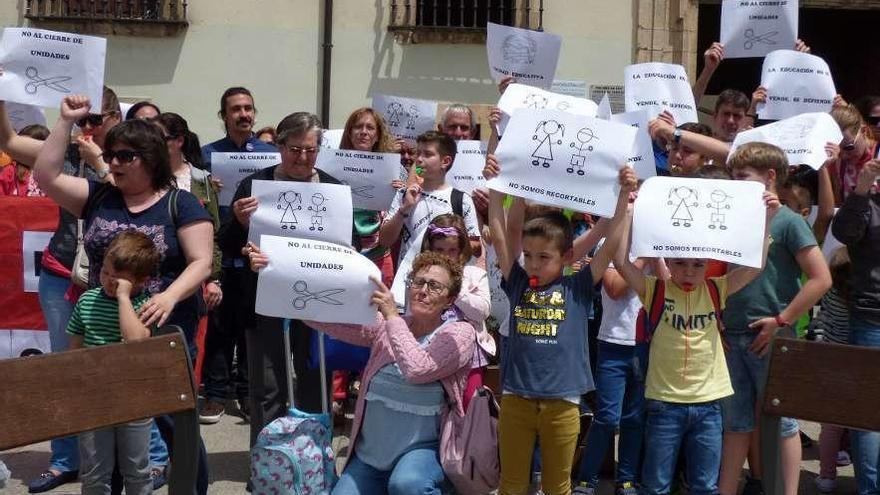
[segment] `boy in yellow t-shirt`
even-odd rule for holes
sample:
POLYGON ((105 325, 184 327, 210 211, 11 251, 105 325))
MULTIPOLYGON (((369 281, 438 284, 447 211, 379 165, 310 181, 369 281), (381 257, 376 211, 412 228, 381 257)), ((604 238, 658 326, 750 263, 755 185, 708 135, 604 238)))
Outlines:
MULTIPOLYGON (((665 281, 645 275, 622 254, 630 250, 619 250, 614 262, 629 285, 638 294, 647 314, 658 316, 651 339, 646 390, 646 441, 641 481, 643 494, 650 495, 669 493, 679 449, 684 449, 690 492, 698 494, 718 494, 718 476, 721 458, 722 424, 720 399, 733 394, 723 350, 719 311, 723 310, 727 297, 745 286, 760 274, 761 268, 738 267, 722 277, 706 279, 707 259, 667 259, 671 279, 665 281)), ((764 192, 764 201, 767 207, 766 227, 781 205, 775 194, 764 192)), ((763 260, 767 259, 768 237, 763 247, 763 260)))

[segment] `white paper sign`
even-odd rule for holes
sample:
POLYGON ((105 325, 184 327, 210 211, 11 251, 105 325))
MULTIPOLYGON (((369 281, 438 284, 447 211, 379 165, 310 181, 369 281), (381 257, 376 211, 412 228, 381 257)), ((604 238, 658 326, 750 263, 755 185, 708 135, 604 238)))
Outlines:
POLYGON ((16 133, 20 132, 24 128, 31 125, 41 125, 46 126, 46 118, 42 108, 36 106, 21 104, 8 101, 5 105, 7 114, 10 122, 16 133))
POLYGON ((587 98, 587 86, 586 81, 580 80, 555 80, 551 83, 550 91, 554 93, 581 98, 587 98))
POLYGON ((347 247, 314 240, 263 235, 260 242, 261 249, 269 259, 269 265, 260 271, 258 279, 255 312, 267 316, 333 323, 374 324, 377 310, 369 301, 376 287, 369 277, 381 278, 380 271, 372 261, 347 247))
POLYGON ((625 165, 633 150, 637 130, 630 126, 553 110, 520 110, 515 113, 495 153, 501 165, 501 175, 487 182, 489 188, 545 204, 608 217, 613 216, 619 191, 618 174, 621 167, 625 165))
POLYGON ((763 1, 723 0, 721 16, 720 41, 724 46, 724 58, 763 57, 777 49, 794 47, 797 40, 798 24, 798 0, 763 1))
POLYGON ((606 91, 599 103, 596 117, 602 119, 606 120, 610 120, 612 115, 612 110, 609 96, 606 91))
POLYGON ((497 83, 507 76, 513 76, 517 82, 547 89, 552 85, 557 66, 562 39, 559 35, 496 24, 489 22, 487 26, 486 46, 489 66, 493 79, 497 83))
POLYGON ((252 184, 252 195, 258 199, 258 209, 251 215, 248 240, 258 244, 261 235, 271 235, 312 239, 351 246, 353 214, 350 187, 337 184, 254 180, 252 184))
POLYGON ((778 50, 768 54, 763 63, 761 84, 767 91, 767 102, 757 108, 760 119, 779 120, 810 112, 830 112, 836 92, 835 85, 828 64, 820 57, 792 50, 778 50))
POLYGON ((790 165, 806 164, 816 170, 820 169, 827 159, 825 148, 827 143, 839 143, 843 138, 840 128, 832 117, 826 113, 808 113, 738 133, 731 147, 731 154, 741 145, 751 142, 762 142, 772 144, 783 150, 786 154, 790 165))
POLYGON ((5 28, 0 43, 0 66, 4 67, 0 81, 0 99, 19 103, 58 108, 63 97, 78 94, 86 95, 90 98, 92 113, 101 113, 106 47, 106 39, 91 36, 29 28, 5 28))
POLYGON ((46 249, 53 234, 52 232, 32 231, 24 231, 22 237, 23 286, 25 292, 38 292, 39 276, 41 266, 40 261, 43 251, 46 249))
POLYGON ((211 174, 223 184, 218 194, 218 200, 221 206, 229 206, 242 179, 260 170, 280 163, 280 153, 229 153, 211 152, 211 174))
POLYGON ((344 184, 350 186, 352 203, 354 207, 378 211, 384 211, 388 209, 396 192, 391 183, 400 176, 400 155, 395 153, 383 153, 365 152, 350 150, 335 150, 325 149, 320 152, 316 164, 318 168, 329 174, 344 184))
POLYGON ((457 151, 455 159, 452 166, 447 174, 446 180, 452 187, 460 190, 471 195, 474 189, 485 187, 486 182, 482 172, 485 165, 487 150, 487 143, 475 140, 462 140, 456 141, 457 151))
POLYGON ((647 113, 644 109, 638 111, 619 114, 611 116, 610 121, 631 126, 637 129, 636 137, 633 150, 628 160, 628 164, 635 169, 637 176, 641 179, 646 179, 656 175, 656 168, 655 159, 653 151, 652 141, 648 132, 648 120, 647 113))
POLYGON ((332 149, 339 149, 344 129, 333 129, 331 130, 324 130, 322 134, 322 138, 320 146, 323 148, 332 149))
POLYGON ((639 191, 634 210, 631 253, 636 257, 709 258, 751 267, 761 268, 766 212, 763 198, 764 184, 748 181, 655 177, 644 182, 639 191))
POLYGON ((691 86, 684 68, 680 65, 655 62, 630 65, 625 68, 625 108, 628 113, 642 108, 647 110, 649 119, 656 118, 664 109, 672 113, 678 125, 685 123, 698 121, 696 106, 691 86))
POLYGON ((379 94, 375 94, 372 101, 372 108, 383 115, 393 134, 413 144, 417 137, 425 132, 436 129, 437 101, 424 100, 379 94))
POLYGON ((502 136, 511 117, 517 109, 532 109, 539 110, 543 109, 558 110, 578 115, 593 117, 597 114, 598 107, 592 100, 554 93, 526 85, 514 83, 508 86, 498 103, 498 107, 502 112, 502 118, 497 129, 502 136))

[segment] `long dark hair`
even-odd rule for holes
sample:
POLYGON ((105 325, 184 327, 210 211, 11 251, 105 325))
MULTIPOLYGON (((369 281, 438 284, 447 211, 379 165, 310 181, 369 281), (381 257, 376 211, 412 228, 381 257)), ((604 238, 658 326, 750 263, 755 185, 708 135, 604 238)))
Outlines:
POLYGON ((153 123, 138 119, 134 119, 118 124, 108 131, 105 140, 105 150, 111 150, 117 144, 124 144, 139 152, 143 163, 151 178, 151 184, 155 191, 161 190, 172 185, 174 176, 170 166, 170 160, 166 143, 161 130, 153 123))
POLYGON ((189 163, 198 168, 203 168, 202 154, 198 136, 189 130, 187 121, 183 117, 178 114, 170 112, 166 112, 161 114, 157 117, 157 121, 165 130, 170 137, 175 138, 182 137, 183 141, 182 152, 185 158, 189 163))

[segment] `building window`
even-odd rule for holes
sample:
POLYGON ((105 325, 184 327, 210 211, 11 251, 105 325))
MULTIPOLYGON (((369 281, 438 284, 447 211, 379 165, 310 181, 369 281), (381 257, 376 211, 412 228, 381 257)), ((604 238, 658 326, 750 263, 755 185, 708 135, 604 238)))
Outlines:
POLYGON ((35 21, 96 21, 152 23, 171 24, 186 24, 187 0, 27 0, 26 4, 25 17, 35 21))
POLYGON ((543 29, 544 0, 390 0, 390 9, 391 13, 389 31, 443 31, 485 33, 487 22, 505 25, 539 30, 543 29))

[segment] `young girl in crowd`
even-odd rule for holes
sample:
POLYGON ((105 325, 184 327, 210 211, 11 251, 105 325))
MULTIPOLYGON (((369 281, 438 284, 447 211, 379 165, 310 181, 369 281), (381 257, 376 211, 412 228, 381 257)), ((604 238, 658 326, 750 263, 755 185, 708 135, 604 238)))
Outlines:
MULTIPOLYGON (((4 166, 0 172, 0 196, 39 197, 44 195, 35 181, 31 172, 32 164, 24 164, 17 161, 14 161, 8 165, 4 166)), ((49 129, 42 125, 35 124, 24 127, 17 135, 30 137, 38 140, 43 141, 49 136, 49 129)))

